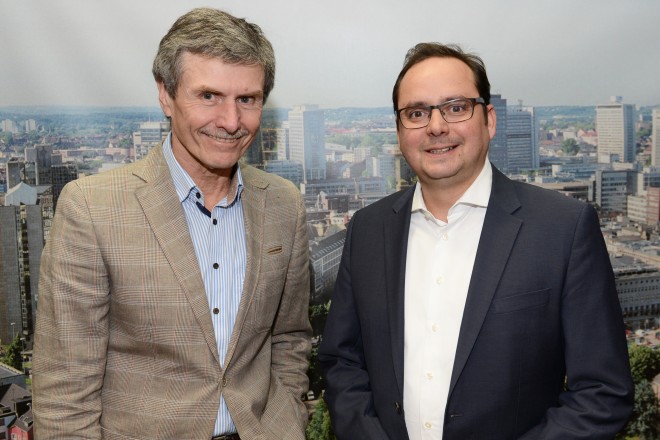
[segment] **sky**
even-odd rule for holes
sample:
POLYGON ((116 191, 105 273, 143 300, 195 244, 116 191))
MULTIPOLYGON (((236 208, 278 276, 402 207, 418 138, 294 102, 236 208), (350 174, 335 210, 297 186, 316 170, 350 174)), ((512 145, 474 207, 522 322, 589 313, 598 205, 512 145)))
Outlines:
POLYGON ((125 0, 99 1, 87 0, 0 0, 0 107, 19 105, 113 106, 158 106, 157 92, 150 68, 160 40, 177 17, 197 6, 217 7, 259 25, 274 46, 277 62, 276 83, 268 105, 287 108, 298 104, 318 104, 321 108, 391 106, 391 90, 408 49, 421 41, 453 42, 482 57, 488 70, 492 93, 499 93, 510 102, 533 106, 572 105, 591 106, 608 102, 611 96, 622 96, 624 102, 644 106, 660 104, 660 0, 417 0, 412 2, 401 0, 234 0, 125 0))

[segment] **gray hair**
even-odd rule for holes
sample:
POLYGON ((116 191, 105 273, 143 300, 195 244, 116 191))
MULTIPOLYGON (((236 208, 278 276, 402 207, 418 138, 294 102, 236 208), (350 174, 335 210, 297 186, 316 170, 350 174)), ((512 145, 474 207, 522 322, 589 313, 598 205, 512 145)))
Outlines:
POLYGON ((176 98, 176 92, 182 73, 182 53, 189 53, 222 59, 225 63, 240 65, 258 65, 264 68, 263 94, 265 102, 274 85, 275 67, 275 58, 272 46, 263 34, 259 26, 248 22, 244 19, 237 18, 223 11, 211 8, 196 8, 178 18, 161 41, 153 65, 152 72, 156 81, 163 83, 167 92, 172 98, 176 98))

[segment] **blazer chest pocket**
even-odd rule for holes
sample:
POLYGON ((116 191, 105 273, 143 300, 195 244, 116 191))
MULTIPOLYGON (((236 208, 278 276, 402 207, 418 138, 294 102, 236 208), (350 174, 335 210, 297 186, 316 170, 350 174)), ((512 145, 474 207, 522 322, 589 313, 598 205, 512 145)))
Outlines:
POLYGON ((546 305, 548 302, 551 288, 524 293, 498 299, 493 302, 493 313, 505 313, 517 311, 546 305))

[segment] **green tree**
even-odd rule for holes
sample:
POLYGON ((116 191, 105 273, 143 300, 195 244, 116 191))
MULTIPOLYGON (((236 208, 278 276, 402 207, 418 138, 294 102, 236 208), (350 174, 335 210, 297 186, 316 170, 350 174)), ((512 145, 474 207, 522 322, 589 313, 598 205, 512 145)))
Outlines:
POLYGON ((12 367, 18 370, 23 371, 22 359, 21 352, 22 349, 20 340, 19 335, 16 335, 11 345, 8 347, 2 360, 3 363, 12 367))
POLYGON ((570 138, 571 139, 566 139, 562 141, 561 146, 561 150, 567 155, 573 155, 577 154, 580 150, 578 142, 574 139, 570 138))
POLYGON ((635 398, 633 412, 627 424, 615 439, 620 440, 631 440, 635 439, 644 440, 656 439, 660 433, 657 428, 660 418, 657 399, 650 384, 654 377, 660 373, 660 353, 647 346, 634 344, 628 348, 632 378, 635 384, 635 398))
POLYGON ((315 406, 313 414, 307 428, 306 435, 306 440, 337 440, 332 429, 330 418, 327 406, 322 398, 320 398, 315 406))
POLYGON ((313 332, 313 336, 318 336, 322 334, 328 314, 330 302, 328 301, 327 303, 323 304, 310 305, 309 310, 309 316, 312 327, 313 332))
POLYGON ((309 382, 309 389, 314 392, 314 396, 320 396, 325 388, 326 384, 318 358, 318 346, 313 346, 310 353, 309 362, 309 367, 307 371, 309 382))
POLYGON ((660 373, 660 352, 654 350, 647 346, 641 345, 632 345, 629 349, 629 354, 632 378, 635 384, 641 383, 643 380, 652 381, 655 376, 660 373))
POLYGON ((657 427, 660 420, 656 395, 649 381, 643 380, 635 385, 635 401, 631 418, 624 430, 624 434, 628 436, 637 436, 641 440, 653 440, 657 439, 660 432, 657 427))

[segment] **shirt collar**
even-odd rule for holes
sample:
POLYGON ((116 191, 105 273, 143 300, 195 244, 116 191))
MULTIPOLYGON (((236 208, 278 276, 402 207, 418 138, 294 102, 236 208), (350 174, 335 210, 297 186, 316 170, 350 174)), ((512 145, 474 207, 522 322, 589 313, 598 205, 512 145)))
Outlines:
MULTIPOLYGON (((449 212, 455 207, 460 204, 477 207, 487 207, 490 196, 492 185, 492 167, 488 159, 486 159, 484 166, 475 180, 465 192, 455 203, 450 209, 449 212)), ((428 212, 422 194, 422 183, 418 181, 414 192, 412 206, 412 212, 420 211, 424 211, 428 212)))
MULTIPOLYGON (((194 191, 196 192, 198 188, 194 181, 178 162, 173 154, 171 142, 171 131, 163 143, 162 147, 165 159, 170 171, 179 201, 182 202, 187 199, 190 193, 194 191)), ((243 182, 239 164, 236 164, 236 171, 231 179, 229 192, 225 198, 227 206, 233 204, 235 200, 239 199, 243 188, 243 182)))

